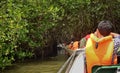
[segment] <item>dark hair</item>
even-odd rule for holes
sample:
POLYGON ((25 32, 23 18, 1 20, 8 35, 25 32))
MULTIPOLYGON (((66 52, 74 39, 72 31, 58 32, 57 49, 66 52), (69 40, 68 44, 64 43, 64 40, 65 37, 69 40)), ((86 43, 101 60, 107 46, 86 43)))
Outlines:
POLYGON ((107 36, 111 33, 109 32, 112 32, 113 26, 112 28, 112 23, 110 21, 106 20, 102 21, 98 24, 98 29, 101 35, 106 36, 107 36))

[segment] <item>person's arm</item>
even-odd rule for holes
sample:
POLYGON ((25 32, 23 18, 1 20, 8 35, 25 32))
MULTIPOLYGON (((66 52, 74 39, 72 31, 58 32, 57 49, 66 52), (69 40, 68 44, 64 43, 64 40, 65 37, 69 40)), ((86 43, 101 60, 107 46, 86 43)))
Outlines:
POLYGON ((86 39, 84 38, 83 37, 80 41, 80 46, 79 44, 80 48, 82 48, 86 46, 86 39))
POLYGON ((112 32, 109 34, 112 35, 114 37, 120 36, 120 34, 112 32))

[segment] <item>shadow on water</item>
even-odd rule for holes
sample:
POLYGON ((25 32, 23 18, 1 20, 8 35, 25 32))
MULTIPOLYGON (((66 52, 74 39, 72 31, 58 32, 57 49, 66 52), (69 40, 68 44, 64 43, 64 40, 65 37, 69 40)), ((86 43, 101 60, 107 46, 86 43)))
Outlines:
POLYGON ((29 61, 22 63, 17 63, 10 67, 8 67, 3 71, 0 73, 57 73, 57 72, 62 65, 63 65, 66 60, 67 59, 65 55, 59 55, 59 56, 52 58, 50 58, 44 61, 36 60, 29 61))

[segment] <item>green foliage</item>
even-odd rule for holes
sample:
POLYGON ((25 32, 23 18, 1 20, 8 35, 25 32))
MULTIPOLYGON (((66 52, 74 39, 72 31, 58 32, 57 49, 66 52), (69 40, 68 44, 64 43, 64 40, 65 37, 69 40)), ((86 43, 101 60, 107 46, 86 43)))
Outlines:
POLYGON ((27 20, 22 19, 22 11, 20 7, 21 7, 21 4, 19 4, 13 1, 14 0, 9 0, 5 1, 3 0, 0 5, 1 7, 1 11, 2 9, 0 16, 1 17, 0 20, 0 44, 1 47, 0 48, 1 52, 0 50, 1 57, 0 55, 0 67, 3 68, 6 66, 11 65, 14 60, 15 60, 14 58, 15 54, 15 50, 17 50, 16 48, 18 47, 17 43, 19 42, 20 44, 20 41, 26 41, 27 37, 26 38, 26 34, 28 31, 26 28, 27 24, 28 25, 26 21, 27 20))
POLYGON ((18 57, 18 60, 22 60, 22 61, 26 58, 31 58, 33 55, 33 53, 29 51, 23 51, 21 50, 16 52, 16 56, 18 57))
MULTIPOLYGON (((5 68, 6 66, 11 65, 14 60, 15 62, 17 58, 21 60, 23 60, 27 57, 31 58, 34 54, 33 52, 37 46, 38 47, 44 51, 44 47, 51 47, 51 44, 56 40, 58 41, 56 42, 63 41, 67 41, 67 42, 71 40, 71 35, 73 35, 78 40, 82 37, 91 32, 93 32, 96 28, 99 21, 104 20, 111 20, 113 23, 115 28, 116 28, 115 32, 120 32, 120 25, 119 27, 120 20, 119 22, 120 16, 120 1, 118 0, 111 0, 113 1, 107 0, 1 0, 0 3, 0 51, 0 66, 1 68, 5 68)), ((50 50, 49 48, 47 49, 50 50)))

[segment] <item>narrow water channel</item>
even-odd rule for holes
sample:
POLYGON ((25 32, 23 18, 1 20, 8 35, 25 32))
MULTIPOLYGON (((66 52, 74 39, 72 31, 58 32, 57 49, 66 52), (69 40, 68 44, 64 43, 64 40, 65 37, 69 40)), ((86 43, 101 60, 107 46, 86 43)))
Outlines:
POLYGON ((2 73, 57 73, 57 72, 59 69, 64 63, 67 59, 65 56, 66 55, 61 55, 54 58, 51 58, 45 61, 39 61, 39 60, 27 62, 21 63, 16 63, 15 65, 4 70, 2 73))

